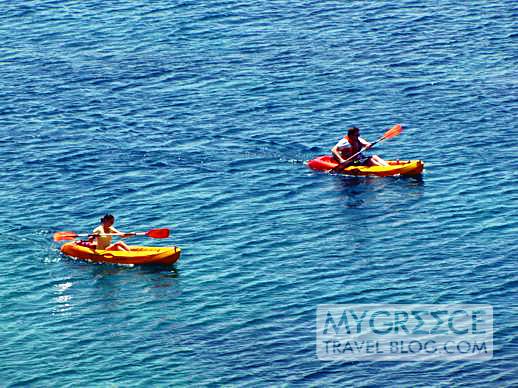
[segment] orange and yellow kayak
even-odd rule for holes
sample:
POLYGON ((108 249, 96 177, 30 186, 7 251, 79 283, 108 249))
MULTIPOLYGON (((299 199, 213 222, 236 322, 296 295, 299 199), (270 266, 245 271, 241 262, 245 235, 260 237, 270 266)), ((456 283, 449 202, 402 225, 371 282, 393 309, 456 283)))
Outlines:
POLYGON ((151 264, 170 265, 178 261, 182 250, 178 247, 159 247, 131 246, 131 251, 120 251, 96 250, 76 244, 75 242, 65 243, 61 248, 61 252, 74 258, 89 260, 97 262, 120 264, 129 264, 146 265, 151 264))
MULTIPOLYGON (((358 176, 391 176, 398 175, 413 176, 422 174, 424 167, 424 162, 420 160, 414 160, 398 161, 387 161, 390 166, 358 166, 354 165, 347 167, 339 172, 343 174, 358 176)), ((321 171, 329 171, 339 165, 330 154, 318 157, 307 162, 308 167, 314 170, 321 171)))

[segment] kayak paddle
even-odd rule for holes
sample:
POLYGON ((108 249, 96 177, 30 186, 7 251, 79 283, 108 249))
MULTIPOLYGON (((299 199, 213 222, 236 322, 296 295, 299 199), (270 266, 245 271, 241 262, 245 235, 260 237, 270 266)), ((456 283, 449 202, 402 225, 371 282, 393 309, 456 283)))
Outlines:
MULTIPOLYGON (((170 233, 169 229, 165 228, 158 228, 156 229, 152 229, 146 232, 142 232, 124 233, 127 234, 137 236, 145 236, 153 238, 168 238, 170 233)), ((73 240, 79 237, 91 237, 95 235, 91 234, 78 234, 72 231, 64 231, 62 232, 58 232, 54 233, 53 237, 54 241, 58 241, 73 240)), ((105 234, 114 236, 120 234, 105 234)))
POLYGON ((330 173, 338 172, 342 170, 347 167, 347 166, 351 160, 362 152, 369 148, 371 148, 376 144, 384 140, 392 138, 398 135, 403 131, 403 127, 399 124, 396 124, 377 140, 369 145, 364 147, 359 151, 353 155, 346 159, 346 160, 330 170, 330 173))

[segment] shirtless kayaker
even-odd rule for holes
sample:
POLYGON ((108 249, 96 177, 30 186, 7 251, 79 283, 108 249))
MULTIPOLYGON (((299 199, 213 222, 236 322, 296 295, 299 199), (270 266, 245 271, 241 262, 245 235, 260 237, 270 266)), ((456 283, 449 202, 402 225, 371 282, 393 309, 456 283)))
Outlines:
POLYGON ((115 222, 115 218, 112 214, 107 214, 101 218, 101 225, 94 229, 93 234, 93 243, 96 249, 103 250, 128 251, 132 249, 122 241, 119 241, 115 243, 112 243, 112 235, 116 235, 122 237, 130 237, 136 235, 133 233, 124 233, 119 231, 112 226, 115 222))

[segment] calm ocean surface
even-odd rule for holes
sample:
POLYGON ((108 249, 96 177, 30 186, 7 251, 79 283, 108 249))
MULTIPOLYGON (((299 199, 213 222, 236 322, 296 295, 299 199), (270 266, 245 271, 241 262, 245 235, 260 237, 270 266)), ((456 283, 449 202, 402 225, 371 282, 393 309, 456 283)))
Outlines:
POLYGON ((516 2, 512 1, 361 1, 154 1, 3 2, 0 13, 0 294, 0 385, 40 386, 115 385, 195 385, 518 386, 517 303, 518 172, 516 127, 518 106, 516 2), (494 358, 488 362, 323 362, 316 358, 315 337, 316 306, 325 303, 480 303, 494 306, 494 358), (130 232, 170 226, 171 240, 132 239, 131 243, 180 246, 185 251, 175 268, 124 267, 75 261, 61 255, 51 235, 58 230, 91 231, 105 212, 116 214, 118 228, 130 232), (375 152, 386 158, 423 159, 427 167, 422 179, 340 177, 310 171, 302 162, 327 152, 349 125, 357 125, 371 142, 399 121, 405 124, 405 133, 378 146, 375 152))

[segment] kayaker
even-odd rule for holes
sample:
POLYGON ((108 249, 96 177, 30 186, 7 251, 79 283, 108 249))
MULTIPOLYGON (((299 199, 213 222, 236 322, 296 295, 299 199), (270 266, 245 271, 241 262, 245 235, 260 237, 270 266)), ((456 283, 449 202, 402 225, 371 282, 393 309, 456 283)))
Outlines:
POLYGON ((93 243, 96 249, 109 250, 125 251, 129 251, 132 249, 122 241, 119 241, 115 243, 112 243, 112 233, 121 237, 130 237, 136 235, 133 233, 124 233, 119 231, 112 226, 115 222, 115 217, 110 214, 105 214, 101 219, 101 225, 94 229, 93 234, 93 243))
MULTIPOLYGON (((359 136, 361 131, 356 127, 350 127, 347 134, 331 149, 331 151, 336 161, 340 163, 344 163, 349 158, 359 152, 364 147, 370 148, 371 144, 359 136)), ((360 153, 350 161, 350 164, 368 166, 388 166, 388 163, 377 155, 367 156, 360 153)))

